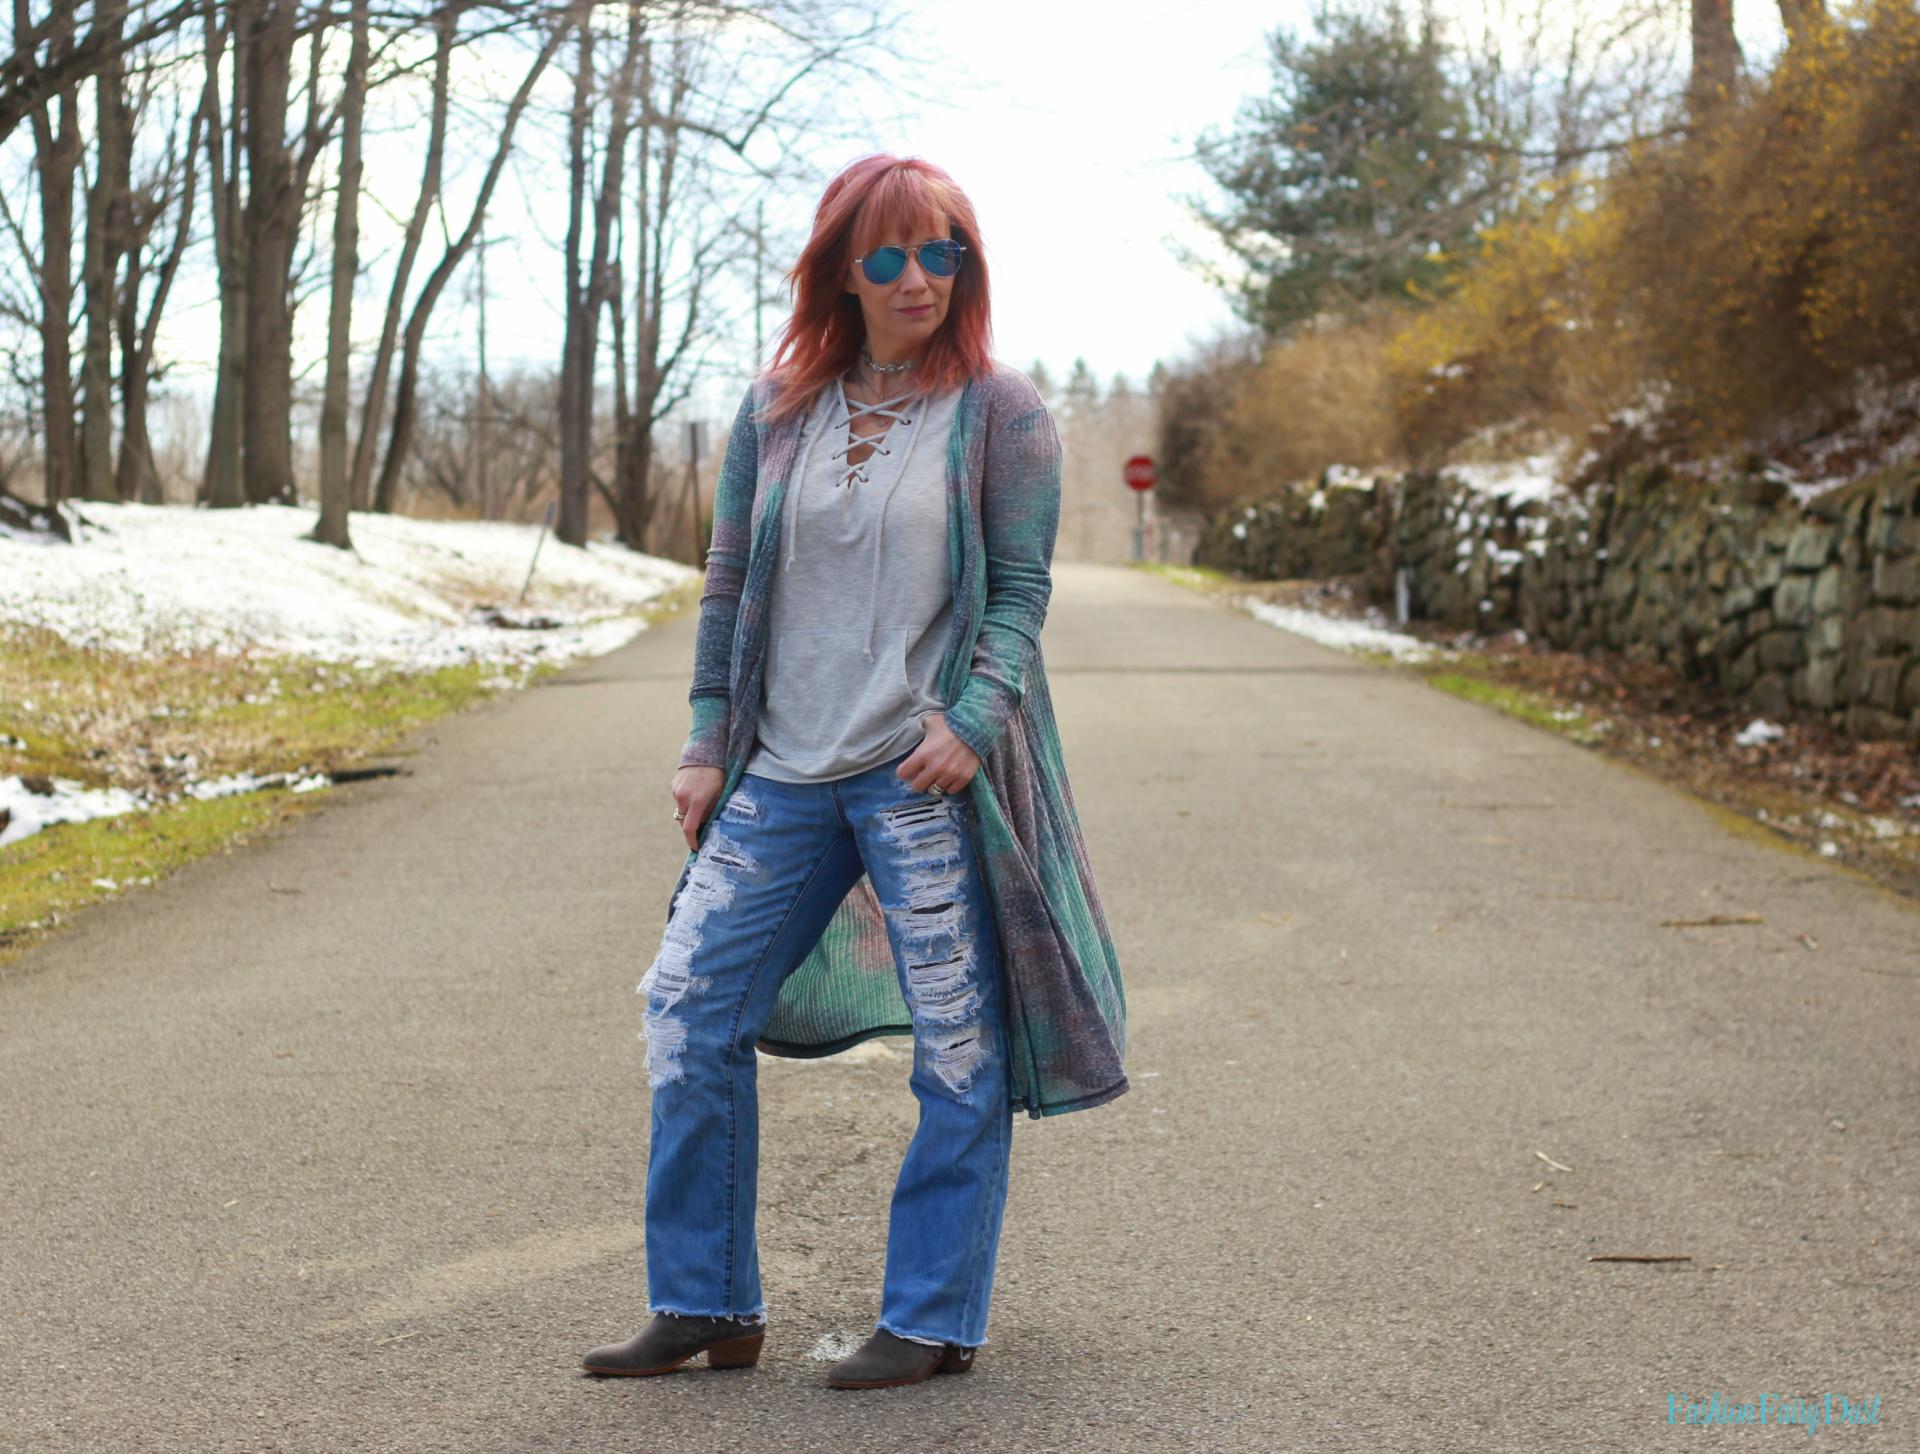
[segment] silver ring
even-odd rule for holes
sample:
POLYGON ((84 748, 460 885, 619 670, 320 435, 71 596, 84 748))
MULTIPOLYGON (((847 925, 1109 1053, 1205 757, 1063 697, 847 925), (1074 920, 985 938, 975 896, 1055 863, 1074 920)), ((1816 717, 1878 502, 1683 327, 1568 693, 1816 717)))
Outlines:
POLYGON ((937 783, 930 786, 929 791, 934 795, 944 795, 946 790, 937 783))
POLYGON ((684 821, 685 816, 684 812, 677 811, 672 815, 675 822, 684 821))

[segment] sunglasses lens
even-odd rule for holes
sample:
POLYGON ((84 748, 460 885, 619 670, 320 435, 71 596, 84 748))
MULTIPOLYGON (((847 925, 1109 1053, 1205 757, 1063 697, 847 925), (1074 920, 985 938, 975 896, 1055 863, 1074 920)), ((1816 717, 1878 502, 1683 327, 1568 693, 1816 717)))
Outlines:
POLYGON ((953 276, 959 267, 961 254, 956 244, 948 241, 938 241, 920 248, 919 255, 922 266, 930 275, 943 278, 953 276))
POLYGON ((868 280, 877 285, 884 285, 895 281, 904 269, 907 255, 903 249, 896 246, 886 246, 875 250, 862 261, 862 268, 868 280))

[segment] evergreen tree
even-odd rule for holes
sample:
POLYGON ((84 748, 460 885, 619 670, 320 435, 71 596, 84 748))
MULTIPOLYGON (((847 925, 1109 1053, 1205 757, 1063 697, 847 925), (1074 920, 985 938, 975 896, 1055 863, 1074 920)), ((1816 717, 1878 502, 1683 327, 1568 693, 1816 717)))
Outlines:
POLYGON ((1076 357, 1063 391, 1063 401, 1069 414, 1084 414, 1098 406, 1100 399, 1098 383, 1084 357, 1076 357))
POLYGON ((1027 371, 1030 380, 1043 400, 1051 404, 1056 394, 1056 387, 1049 372, 1043 362, 1036 358, 1027 371))
POLYGON ((1279 27, 1269 38, 1272 90, 1244 102, 1234 127, 1225 137, 1202 136, 1197 158, 1227 199, 1217 211, 1190 197, 1188 203, 1247 271, 1234 305, 1249 322, 1278 337, 1326 311, 1350 311, 1378 297, 1397 297, 1436 285, 1448 266, 1446 254, 1468 248, 1490 189, 1481 175, 1485 159, 1471 146, 1470 104, 1449 74, 1449 59, 1428 0, 1416 21, 1397 0, 1317 0, 1305 37, 1279 27))

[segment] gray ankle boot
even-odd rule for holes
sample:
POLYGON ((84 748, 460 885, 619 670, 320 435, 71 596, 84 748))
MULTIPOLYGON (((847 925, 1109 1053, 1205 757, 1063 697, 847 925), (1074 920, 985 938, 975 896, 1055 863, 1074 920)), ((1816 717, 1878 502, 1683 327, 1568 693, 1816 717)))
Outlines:
POLYGON ((648 1325, 626 1342, 597 1347, 585 1355, 582 1366, 585 1372, 602 1375, 647 1376, 668 1373, 704 1351, 711 1369, 753 1366, 759 1359, 767 1324, 734 1318, 687 1316, 657 1312, 648 1325))
POLYGON ((952 1344, 927 1344, 900 1337, 885 1329, 877 1329, 859 1350, 830 1367, 828 1385, 837 1388, 879 1388, 915 1383, 939 1373, 964 1373, 971 1369, 975 1348, 952 1344))

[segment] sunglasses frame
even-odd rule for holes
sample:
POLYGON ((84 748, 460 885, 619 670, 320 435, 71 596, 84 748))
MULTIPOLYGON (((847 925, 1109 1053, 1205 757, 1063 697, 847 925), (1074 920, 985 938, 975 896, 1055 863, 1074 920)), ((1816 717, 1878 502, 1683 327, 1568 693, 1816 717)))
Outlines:
POLYGON ((921 262, 922 269, 929 277, 950 278, 957 275, 969 249, 955 239, 943 238, 904 248, 888 244, 863 257, 854 259, 868 282, 878 286, 886 286, 898 280, 905 268, 908 258, 918 259, 922 247, 939 246, 953 249, 955 259, 953 272, 942 274, 934 271, 921 262), (899 270, 885 280, 874 278, 867 264, 870 259, 889 251, 899 251, 902 255, 899 270))

